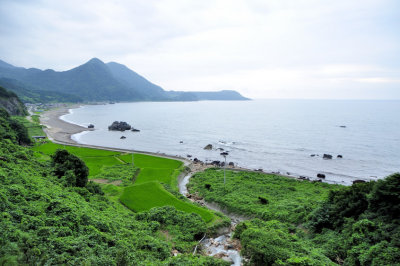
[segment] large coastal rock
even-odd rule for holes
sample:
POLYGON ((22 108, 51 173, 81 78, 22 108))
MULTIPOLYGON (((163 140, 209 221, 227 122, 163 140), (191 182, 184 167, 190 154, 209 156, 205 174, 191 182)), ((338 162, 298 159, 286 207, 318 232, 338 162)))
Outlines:
POLYGON ((118 121, 114 121, 108 128, 110 130, 117 131, 121 131, 130 130, 132 127, 127 123, 122 121, 120 122, 118 121))

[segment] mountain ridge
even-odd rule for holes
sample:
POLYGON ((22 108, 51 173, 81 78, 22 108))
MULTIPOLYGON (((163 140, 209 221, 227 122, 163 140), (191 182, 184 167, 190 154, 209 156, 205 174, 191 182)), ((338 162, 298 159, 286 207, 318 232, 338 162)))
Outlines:
POLYGON ((35 88, 34 91, 38 92, 49 91, 61 94, 74 96, 87 102, 100 101, 187 101, 210 100, 249 100, 235 91, 203 92, 190 92, 166 91, 161 87, 151 82, 126 66, 115 62, 105 63, 97 58, 93 58, 85 63, 69 70, 63 71, 55 71, 51 69, 42 70, 35 68, 29 68, 17 67, 0 60, 0 78, 12 79, 31 88, 35 88))

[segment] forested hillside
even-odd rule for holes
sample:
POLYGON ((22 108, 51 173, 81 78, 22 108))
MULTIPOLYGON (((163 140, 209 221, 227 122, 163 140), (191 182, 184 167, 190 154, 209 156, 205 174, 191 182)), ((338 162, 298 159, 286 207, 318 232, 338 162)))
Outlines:
POLYGON ((183 252, 179 247, 187 247, 196 244, 199 236, 205 232, 206 224, 199 215, 185 213, 170 207, 155 208, 137 215, 126 209, 118 207, 107 199, 98 185, 87 181, 87 167, 80 159, 66 151, 57 151, 50 161, 40 154, 17 144, 29 144, 25 140, 27 133, 20 123, 17 128, 12 124, 16 123, 3 109, 0 113, 0 224, 0 265, 40 265, 44 264, 97 265, 226 265, 221 261, 210 257, 194 256, 187 252, 175 257, 171 253, 173 249, 183 252))
POLYGON ((4 78, 0 78, 0 86, 4 87, 13 92, 20 98, 22 102, 29 103, 42 103, 67 102, 74 103, 84 101, 79 96, 53 91, 49 91, 41 90, 35 87, 27 85, 21 82, 14 79, 4 78))

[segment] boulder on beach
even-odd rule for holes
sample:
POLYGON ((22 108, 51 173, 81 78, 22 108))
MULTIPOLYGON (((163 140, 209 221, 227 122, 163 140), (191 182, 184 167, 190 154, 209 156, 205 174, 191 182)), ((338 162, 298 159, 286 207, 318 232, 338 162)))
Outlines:
POLYGON ((326 177, 325 174, 318 173, 317 176, 319 178, 325 178, 326 177))
POLYGON ((332 155, 328 154, 324 154, 323 157, 323 159, 332 159, 332 155))
POLYGON ((205 146, 204 149, 205 150, 212 150, 213 147, 212 144, 209 144, 205 146))
POLYGON ((132 127, 127 123, 122 121, 118 122, 120 121, 114 121, 108 128, 109 130, 116 131, 121 131, 130 130, 132 127))
POLYGON ((216 160, 214 161, 212 161, 211 164, 216 166, 220 166, 220 164, 221 162, 216 160))
POLYGON ((229 162, 229 164, 228 165, 233 167, 234 166, 234 162, 229 162))

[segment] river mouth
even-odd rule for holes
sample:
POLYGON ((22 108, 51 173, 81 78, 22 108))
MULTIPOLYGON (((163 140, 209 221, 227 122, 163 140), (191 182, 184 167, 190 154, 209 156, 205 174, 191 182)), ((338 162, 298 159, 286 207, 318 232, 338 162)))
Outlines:
MULTIPOLYGON (((222 259, 231 263, 231 265, 238 266, 242 265, 242 258, 240 254, 240 241, 232 239, 233 231, 237 223, 247 218, 228 213, 227 211, 221 208, 216 204, 213 203, 203 202, 206 207, 212 210, 224 213, 226 215, 231 218, 232 221, 231 226, 226 228, 225 233, 215 238, 207 238, 203 239, 200 243, 201 249, 206 255, 211 256, 222 259)), ((189 174, 179 179, 178 182, 179 191, 182 195, 186 197, 189 193, 187 188, 187 184, 188 184, 192 175, 193 174, 189 174)))

